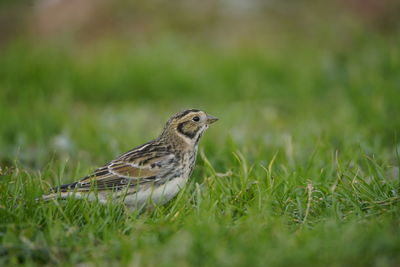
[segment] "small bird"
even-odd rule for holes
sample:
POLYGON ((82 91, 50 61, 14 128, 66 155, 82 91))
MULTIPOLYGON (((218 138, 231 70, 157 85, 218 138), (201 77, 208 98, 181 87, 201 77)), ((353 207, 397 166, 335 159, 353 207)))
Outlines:
POLYGON ((74 198, 86 198, 91 201, 98 201, 105 204, 108 200, 116 202, 121 201, 127 206, 134 209, 140 209, 145 207, 164 204, 173 198, 185 185, 192 173, 195 164, 199 141, 205 131, 210 125, 219 119, 198 109, 189 109, 176 114, 169 119, 159 137, 133 149, 121 155, 77 182, 53 188, 51 193, 41 196, 43 200, 74 198))

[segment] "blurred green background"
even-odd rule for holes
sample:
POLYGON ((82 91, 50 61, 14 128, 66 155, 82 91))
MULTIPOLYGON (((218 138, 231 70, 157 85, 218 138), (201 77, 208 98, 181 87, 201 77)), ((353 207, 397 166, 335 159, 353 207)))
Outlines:
MULTIPOLYGON (((96 146, 115 153, 153 137, 171 114, 188 107, 201 108, 223 119, 211 138, 223 143, 228 137, 243 140, 261 139, 273 145, 277 140, 267 140, 270 133, 286 132, 291 135, 298 126, 305 135, 318 134, 322 131, 335 131, 333 143, 338 146, 348 131, 354 138, 365 137, 393 147, 395 133, 400 127, 398 102, 400 77, 398 71, 400 67, 398 1, 377 1, 346 0, 338 1, 173 1, 65 1, 44 0, 40 1, 2 1, 0 15, 0 100, 1 106, 0 161, 7 166, 17 158, 29 166, 41 167, 60 150, 75 158, 80 150, 89 151, 96 146)), ((105 155, 88 156, 97 160, 109 158, 105 155)))
MULTIPOLYGON (((86 251, 90 262, 117 261, 155 263, 154 247, 165 253, 164 264, 171 267, 178 258, 181 265, 198 263, 223 265, 252 263, 261 266, 266 262, 287 267, 299 262, 310 267, 313 263, 360 266, 394 266, 398 261, 399 198, 400 64, 400 3, 395 0, 350 0, 328 1, 307 0, 227 1, 160 1, 51 0, 31 1, 2 0, 0 4, 0 166, 3 177, 0 184, 5 193, 0 206, 4 221, 0 223, 0 256, 4 256, 2 248, 29 247, 24 240, 29 239, 35 246, 46 240, 50 256, 74 264, 87 261, 77 247, 86 251), (18 198, 13 199, 19 184, 26 185, 29 177, 47 182, 44 191, 50 186, 73 181, 116 156, 157 136, 169 116, 185 108, 200 108, 221 119, 207 131, 200 146, 217 173, 234 174, 223 187, 206 186, 203 192, 210 200, 191 203, 187 193, 163 212, 146 214, 137 222, 115 220, 115 228, 99 231, 100 239, 90 238, 98 222, 108 217, 97 214, 86 227, 65 219, 49 206, 32 207, 33 216, 20 204, 11 217, 18 198), (255 184, 262 182, 275 154, 277 190, 265 187, 262 196, 264 205, 257 206, 255 184), (64 234, 77 225, 84 229, 81 237, 71 230, 71 239, 64 241, 64 234), (251 189, 237 194, 234 185, 238 178, 251 189), (174 251, 174 242, 192 242, 185 251, 174 251), (120 256, 113 248, 135 249, 135 255, 120 256), (352 182, 339 184, 341 167, 352 182), (136 232, 126 229, 145 229, 142 236, 134 239, 136 232), (315 187, 311 202, 308 189, 310 184, 315 187), (312 203, 309 214, 303 215, 308 203, 312 203), (203 212, 194 214, 192 204, 203 212), (361 191, 353 183, 357 177, 361 191), (115 255, 105 256, 110 248, 115 255), (181 210, 175 214, 174 207, 181 210)), ((203 156, 198 161, 189 193, 209 178, 210 169, 203 156)), ((33 186, 26 190, 33 200, 39 192, 33 186)), ((70 206, 66 213, 76 214, 70 206)))

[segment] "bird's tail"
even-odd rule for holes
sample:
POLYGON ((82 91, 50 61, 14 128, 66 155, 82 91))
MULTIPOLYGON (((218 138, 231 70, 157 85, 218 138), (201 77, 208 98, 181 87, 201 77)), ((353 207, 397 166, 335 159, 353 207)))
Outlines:
POLYGON ((57 192, 54 192, 47 194, 37 198, 36 199, 37 202, 43 201, 46 202, 56 199, 64 199, 68 196, 64 193, 57 192))
POLYGON ((36 199, 39 201, 41 200, 45 201, 48 201, 59 198, 60 196, 60 194, 56 193, 51 193, 44 195, 36 199))
POLYGON ((45 202, 56 199, 65 199, 68 195, 68 193, 66 192, 62 192, 63 189, 71 189, 71 187, 76 185, 78 183, 74 182, 76 183, 62 185, 60 186, 51 188, 48 194, 43 195, 40 197, 36 198, 37 203, 38 202, 41 201, 45 201, 45 202))

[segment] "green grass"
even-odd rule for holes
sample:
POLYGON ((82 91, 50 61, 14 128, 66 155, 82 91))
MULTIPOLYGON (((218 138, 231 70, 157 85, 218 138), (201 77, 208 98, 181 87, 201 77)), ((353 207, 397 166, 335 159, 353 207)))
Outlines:
POLYGON ((89 48, 43 46, 15 43, 6 48, 0 66, 0 159, 2 174, 0 181, 0 265, 76 265, 183 266, 194 265, 217 266, 394 266, 400 265, 400 176, 399 172, 400 88, 400 54, 397 45, 379 37, 367 36, 350 45, 319 47, 309 44, 290 46, 241 46, 229 48, 170 39, 143 45, 108 43, 89 48), (36 203, 35 199, 54 185, 73 181, 119 154, 156 136, 170 115, 186 107, 201 108, 221 119, 203 137, 196 169, 188 186, 172 202, 140 214, 127 212, 122 205, 104 205, 76 200, 60 201, 52 203, 36 203))

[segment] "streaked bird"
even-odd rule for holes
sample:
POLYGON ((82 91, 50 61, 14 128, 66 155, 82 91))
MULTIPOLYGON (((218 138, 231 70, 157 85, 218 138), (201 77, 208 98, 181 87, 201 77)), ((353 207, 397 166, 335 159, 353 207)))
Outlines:
POLYGON ((61 185, 42 197, 43 200, 64 199, 71 197, 78 198, 86 198, 90 200, 105 203, 109 200, 116 202, 121 201, 131 208, 136 209, 156 205, 162 205, 170 200, 184 187, 192 173, 195 164, 199 141, 207 128, 219 119, 200 110, 194 109, 189 109, 176 114, 169 119, 159 137, 149 142, 135 148, 121 155, 95 171, 81 180, 70 184, 61 185))

